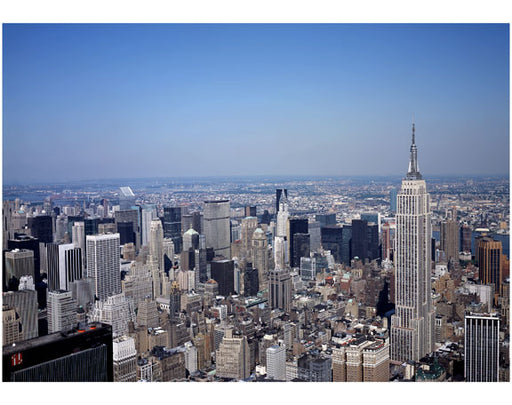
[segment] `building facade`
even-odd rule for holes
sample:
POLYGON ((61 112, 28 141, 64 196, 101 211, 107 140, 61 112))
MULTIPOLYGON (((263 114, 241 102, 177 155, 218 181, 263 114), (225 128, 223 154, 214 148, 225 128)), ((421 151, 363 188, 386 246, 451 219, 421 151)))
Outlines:
POLYGON ((430 197, 426 190, 426 184, 418 169, 414 127, 413 123, 412 142, 410 150, 410 156, 409 169, 406 177, 402 182, 401 190, 397 197, 395 252, 395 298, 396 312, 391 319, 391 360, 396 362, 417 361, 425 355, 433 350, 434 344, 434 315, 431 296, 431 226, 430 197))

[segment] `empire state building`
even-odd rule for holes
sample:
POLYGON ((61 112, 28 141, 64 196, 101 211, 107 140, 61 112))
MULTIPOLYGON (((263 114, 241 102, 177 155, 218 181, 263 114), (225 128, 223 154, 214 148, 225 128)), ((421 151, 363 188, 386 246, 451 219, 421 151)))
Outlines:
POLYGON ((417 158, 417 148, 415 144, 415 128, 413 123, 408 174, 402 181, 401 189, 397 197, 395 252, 395 296, 396 312, 391 318, 391 360, 395 362, 417 361, 434 349, 434 315, 431 297, 431 228, 430 196, 426 191, 426 184, 419 172, 417 158))

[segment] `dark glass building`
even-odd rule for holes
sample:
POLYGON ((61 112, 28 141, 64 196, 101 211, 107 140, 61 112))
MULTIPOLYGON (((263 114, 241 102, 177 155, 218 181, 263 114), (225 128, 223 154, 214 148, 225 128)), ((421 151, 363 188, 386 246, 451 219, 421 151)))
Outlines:
POLYGON ((369 257, 368 252, 368 229, 367 221, 363 220, 352 220, 352 240, 351 244, 352 256, 351 258, 358 257, 363 263, 369 257))
POLYGON ((172 239, 174 244, 175 253, 179 254, 182 250, 182 207, 164 207, 164 222, 163 220, 164 237, 172 239))
POLYGON ((330 250, 334 258, 335 262, 340 263, 341 259, 342 245, 342 228, 337 226, 328 226, 321 228, 321 243, 324 250, 330 250))
POLYGON ((258 269, 252 267, 252 263, 248 262, 244 273, 244 295, 249 297, 250 296, 256 296, 259 290, 259 284, 258 269))
POLYGON ((296 260, 298 253, 294 255, 294 239, 296 234, 308 234, 308 222, 307 218, 289 218, 289 239, 288 237, 289 244, 289 253, 290 263, 291 267, 300 267, 300 256, 298 256, 298 260, 296 260))
POLYGON ((231 294, 235 294, 234 285, 234 262, 231 260, 213 260, 211 263, 211 278, 217 282, 219 287, 219 294, 224 296, 228 296, 231 294))
POLYGON ((28 217, 28 226, 31 231, 31 235, 36 238, 41 242, 48 243, 53 243, 53 221, 51 216, 47 215, 42 215, 34 217, 28 217))
POLYGON ((294 234, 291 259, 292 267, 300 267, 300 257, 310 257, 310 235, 307 233, 297 233, 294 234))
POLYGON ((319 214, 315 215, 315 219, 319 222, 321 227, 336 225, 336 216, 335 212, 330 214, 319 214))
POLYGON ((3 346, 3 382, 113 382, 113 374, 112 328, 109 324, 94 323, 68 333, 56 333, 20 342, 13 346, 3 346))
POLYGON ((352 225, 343 225, 342 230, 341 254, 341 263, 346 265, 350 265, 352 256, 351 248, 352 232, 352 225))

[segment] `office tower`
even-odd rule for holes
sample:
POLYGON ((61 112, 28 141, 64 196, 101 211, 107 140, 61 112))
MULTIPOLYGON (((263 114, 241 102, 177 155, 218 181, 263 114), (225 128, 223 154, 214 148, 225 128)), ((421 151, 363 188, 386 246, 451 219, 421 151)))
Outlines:
POLYGON ((4 252, 4 283, 8 290, 16 291, 21 277, 27 275, 35 278, 34 263, 34 253, 32 250, 24 249, 16 249, 4 252))
POLYGON ((120 187, 119 200, 119 204, 120 210, 130 210, 134 205, 135 207, 135 196, 133 192, 130 187, 126 186, 124 187, 120 187))
POLYGON ((365 335, 356 335, 334 353, 333 351, 333 365, 333 375, 336 368, 336 381, 359 382, 385 382, 389 381, 389 346, 387 342, 379 339, 376 340, 365 335))
POLYGON ((291 283, 291 277, 289 271, 282 269, 276 269, 269 272, 269 280, 268 284, 269 292, 269 305, 271 309, 281 309, 286 311, 290 311, 290 306, 292 298, 291 283))
POLYGON ((370 261, 382 258, 381 257, 379 242, 379 226, 374 223, 368 223, 367 227, 368 235, 367 237, 368 241, 368 258, 370 261))
POLYGON ((114 223, 99 223, 98 226, 98 234, 116 233, 117 231, 117 225, 114 223))
POLYGON ((36 283, 40 281, 40 270, 41 266, 40 259, 39 239, 23 234, 15 234, 14 238, 7 241, 7 245, 8 250, 21 249, 19 250, 25 249, 30 250, 34 252, 34 267, 35 279, 36 283))
POLYGON ((74 328, 77 324, 77 305, 76 300, 73 299, 71 291, 57 290, 59 291, 49 291, 47 298, 47 309, 48 333, 66 332, 74 328))
POLYGON ((109 234, 105 235, 90 235, 86 236, 88 276, 95 279, 95 294, 98 299, 103 300, 109 296, 117 294, 121 292, 120 268, 120 255, 119 234, 109 234))
POLYGON ((300 275, 303 280, 315 280, 316 278, 317 269, 316 262, 316 258, 306 257, 301 257, 300 262, 300 275))
POLYGON ((396 231, 395 246, 395 266, 396 270, 395 285, 395 295, 396 313, 391 318, 391 360, 400 362, 409 361, 417 361, 425 355, 433 350, 434 342, 434 313, 432 308, 431 291, 431 226, 430 197, 426 190, 426 185, 418 169, 414 127, 413 123, 412 144, 410 150, 410 159, 408 172, 406 178, 402 182, 402 187, 397 197, 396 231))
POLYGON ((352 220, 352 240, 351 244, 352 258, 358 257, 362 262, 369 258, 368 249, 368 225, 367 221, 363 220, 352 220))
POLYGON ((189 228, 183 235, 183 251, 184 251, 188 252, 190 249, 194 250, 199 248, 199 233, 192 228, 189 228))
POLYGON ((138 303, 138 306, 136 320, 138 326, 143 326, 147 328, 155 328, 159 326, 159 317, 158 310, 156 302, 148 297, 138 303))
POLYGON ((495 314, 465 314, 464 356, 465 378, 467 382, 495 382, 499 381, 499 334, 500 322, 499 317, 495 314))
MULTIPOLYGON (((332 226, 326 227, 321 227, 321 243, 324 250, 329 250, 334 258, 335 262, 340 263, 343 244, 343 231, 344 227, 332 226)), ((349 261, 350 264, 350 258, 349 261)))
POLYGON ((230 204, 229 200, 217 200, 213 201, 204 201, 204 232, 206 239, 206 245, 213 248, 216 256, 220 256, 221 255, 230 260, 230 204))
POLYGON ((264 211, 261 217, 261 224, 264 224, 269 225, 271 220, 271 216, 268 210, 264 210, 264 211))
POLYGON ((41 215, 34 217, 28 217, 28 226, 33 237, 38 239, 40 242, 49 243, 53 243, 53 224, 52 217, 48 215, 41 215))
POLYGON ((86 255, 85 250, 86 246, 85 241, 85 226, 83 221, 78 221, 73 224, 72 229, 72 242, 74 246, 81 249, 82 255, 82 268, 86 269, 86 255))
POLYGON ((470 227, 466 225, 463 225, 460 229, 460 243, 461 251, 466 252, 471 252, 471 246, 472 232, 470 227))
POLYGON ((378 233, 380 233, 381 229, 380 222, 381 224, 381 218, 380 213, 376 212, 369 212, 365 213, 361 213, 360 215, 360 220, 365 220, 368 224, 372 223, 377 224, 378 228, 378 233))
POLYGON ((117 222, 117 231, 120 235, 120 245, 125 245, 129 243, 131 243, 135 246, 136 240, 136 234, 133 230, 133 223, 131 222, 117 222))
POLYGON ((49 276, 49 290, 69 290, 69 283, 82 278, 83 277, 82 262, 82 250, 71 243, 69 244, 58 245, 58 269, 57 280, 50 282, 50 273, 49 276))
POLYGON ((186 214, 182 214, 181 217, 181 228, 182 232, 187 230, 191 228, 193 229, 200 234, 202 233, 202 228, 201 224, 202 220, 202 215, 198 212, 191 212, 193 213, 186 214))
POLYGON ((198 351, 196 347, 189 341, 184 344, 185 352, 184 350, 185 360, 185 367, 188 371, 189 373, 193 373, 197 371, 198 367, 197 368, 198 362, 198 351))
POLYGON ((448 220, 440 222, 440 246, 442 251, 445 252, 447 262, 448 261, 453 258, 457 263, 459 259, 459 234, 458 223, 453 220, 448 220))
POLYGON ((255 217, 257 216, 256 212, 256 206, 245 206, 245 211, 244 209, 245 215, 245 217, 255 217))
POLYGON ((392 250, 391 243, 391 235, 390 237, 391 229, 389 223, 385 223, 382 227, 382 237, 381 235, 382 243, 382 257, 383 261, 385 259, 390 260, 391 248, 392 250))
POLYGON ((276 225, 276 230, 275 235, 278 237, 288 237, 288 224, 289 226, 288 220, 289 216, 287 199, 282 196, 279 206, 279 211, 277 212, 276 225))
POLYGON ((496 241, 489 237, 483 236, 478 239, 476 256, 477 254, 477 264, 479 268, 479 279, 484 284, 494 284, 498 289, 501 284, 502 280, 501 260, 502 250, 502 244, 500 241, 496 241))
POLYGON ((207 270, 208 270, 207 255, 206 249, 201 248, 194 251, 195 257, 195 269, 197 277, 196 279, 196 283, 204 283, 208 281, 208 277, 207 270))
POLYGON ((157 263, 159 271, 164 271, 164 264, 163 241, 163 228, 160 219, 152 219, 150 226, 149 252, 149 253, 157 263))
POLYGON ((47 243, 44 248, 46 259, 47 282, 48 286, 48 290, 51 291, 60 289, 59 270, 59 245, 54 243, 47 243))
POLYGON ((252 248, 252 240, 254 232, 258 226, 258 221, 256 217, 246 217, 241 220, 240 233, 241 245, 241 249, 242 257, 250 257, 252 248))
POLYGON ((301 262, 301 258, 309 258, 310 254, 310 235, 307 233, 295 233, 293 239, 293 246, 291 260, 291 267, 299 267, 301 262))
MULTIPOLYGON (((294 259, 294 240, 295 234, 308 234, 308 222, 307 218, 290 218, 289 217, 287 231, 288 229, 287 238, 289 249, 290 267, 298 267, 300 264, 300 259, 299 252, 297 252, 295 260, 294 259)), ((309 251, 309 245, 308 248, 309 251)))
POLYGON ((55 224, 55 241, 61 243, 65 243, 65 239, 67 231, 67 216, 62 214, 57 216, 55 224))
POLYGON ((280 236, 276 236, 274 240, 274 265, 275 269, 283 269, 286 267, 287 259, 287 245, 285 237, 280 236))
POLYGON ((395 189, 394 187, 390 189, 390 210, 392 213, 396 213, 397 209, 397 195, 398 191, 396 187, 395 189))
POLYGON ((132 337, 124 336, 119 337, 114 339, 112 343, 113 353, 113 376, 114 382, 133 382, 137 381, 137 352, 135 346, 135 342, 132 337))
POLYGON ((100 222, 99 223, 99 218, 85 218, 84 221, 84 225, 85 235, 94 235, 98 234, 98 226, 100 222))
POLYGON ((95 305, 90 314, 89 318, 90 322, 101 322, 112 326, 112 335, 114 338, 120 336, 129 334, 129 322, 135 322, 135 313, 133 305, 133 302, 125 297, 124 293, 119 294, 109 296, 105 299, 100 301, 95 301, 95 305))
POLYGON ((317 251, 321 246, 321 226, 320 222, 316 221, 313 221, 308 223, 308 232, 310 236, 310 251, 317 251))
POLYGON ((266 349, 266 364, 267 378, 278 381, 286 381, 286 347, 283 345, 273 345, 266 349))
POLYGON ((150 269, 145 265, 139 262, 135 262, 131 264, 130 271, 121 282, 122 286, 122 290, 127 298, 132 300, 136 308, 139 304, 139 302, 144 301, 146 297, 151 296, 153 292, 153 281, 150 269))
POLYGON ((118 233, 119 231, 119 223, 132 223, 133 229, 135 236, 135 244, 137 247, 140 243, 140 232, 139 228, 140 222, 139 215, 139 211, 135 209, 129 209, 116 211, 114 212, 115 223, 118 225, 118 233))
POLYGON ((250 258, 254 268, 258 270, 259 289, 263 289, 263 286, 266 286, 268 269, 269 269, 269 258, 267 246, 267 239, 265 234, 261 228, 256 228, 252 236, 252 249, 250 258))
POLYGON ((31 339, 38 336, 38 308, 37 295, 36 291, 30 290, 22 290, 20 291, 10 291, 3 294, 3 304, 15 309, 16 312, 21 319, 22 330, 24 339, 31 339))
POLYGON ((171 321, 176 319, 177 318, 178 318, 181 311, 181 294, 180 289, 178 284, 175 280, 171 286, 170 298, 169 315, 171 321))
POLYGON ((143 205, 141 218, 142 218, 142 246, 148 246, 150 237, 151 221, 157 218, 156 206, 152 204, 143 205))
POLYGON ((2 312, 3 346, 10 345, 23 340, 23 333, 21 319, 19 315, 14 308, 7 305, 2 305, 2 312))
POLYGON ((259 278, 258 269, 253 267, 252 263, 248 262, 244 273, 244 296, 256 296, 260 289, 260 285, 259 278))
POLYGON ((352 239, 352 225, 343 225, 341 229, 341 235, 342 233, 341 242, 340 263, 347 265, 351 264, 352 253, 351 249, 352 239))
POLYGON ((112 334, 110 326, 97 323, 88 325, 83 329, 65 334, 57 333, 44 336, 28 341, 19 342, 14 346, 3 347, 3 382, 10 382, 113 382, 112 334))
POLYGON ((319 222, 321 227, 332 226, 336 225, 336 214, 334 213, 330 213, 328 214, 317 214, 315 215, 315 219, 318 223, 319 222))
MULTIPOLYGON (((182 207, 164 207, 164 218, 163 223, 164 233, 164 237, 172 239, 175 247, 175 252, 179 254, 182 250, 182 233, 190 228, 182 228, 182 207)), ((198 230, 195 231, 199 232, 198 230)))
POLYGON ((174 262, 174 253, 175 255, 174 244, 172 240, 173 239, 164 238, 162 246, 163 246, 164 260, 164 268, 167 273, 172 267, 174 262))
POLYGON ((276 213, 279 212, 280 208, 280 204, 282 199, 287 199, 288 195, 287 189, 276 189, 276 213))
POLYGON ((219 288, 219 294, 225 296, 235 293, 234 286, 234 262, 231 260, 222 260, 214 259, 211 263, 211 278, 215 280, 218 284, 219 288))
POLYGON ((231 328, 227 328, 218 349, 216 352, 216 377, 240 380, 247 379, 250 375, 250 355, 249 348, 246 336, 235 334, 231 328))

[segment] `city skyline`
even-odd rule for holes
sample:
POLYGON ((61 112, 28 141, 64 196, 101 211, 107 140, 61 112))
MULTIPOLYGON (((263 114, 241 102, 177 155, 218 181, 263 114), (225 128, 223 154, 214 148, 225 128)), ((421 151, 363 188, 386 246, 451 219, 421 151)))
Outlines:
POLYGON ((416 123, 417 143, 423 152, 418 166, 425 175, 506 175, 509 171, 509 51, 508 24, 88 24, 4 24, 4 71, 3 184, 89 180, 98 178, 231 176, 262 176, 285 175, 337 176, 402 175, 407 171, 404 159, 412 121, 416 123))

